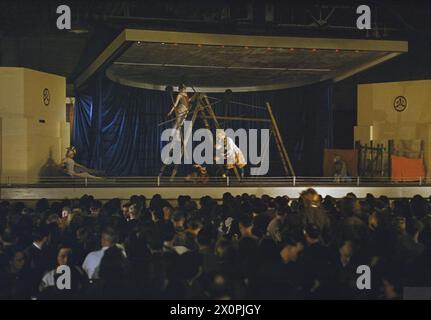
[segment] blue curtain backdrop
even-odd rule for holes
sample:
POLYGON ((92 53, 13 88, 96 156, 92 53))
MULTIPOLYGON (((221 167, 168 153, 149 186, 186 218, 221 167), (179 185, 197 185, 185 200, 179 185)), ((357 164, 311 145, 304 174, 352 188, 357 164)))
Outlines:
MULTIPOLYGON (((164 121, 172 103, 169 95, 164 92, 127 87, 110 81, 100 74, 93 81, 84 92, 78 93, 76 97, 72 142, 78 151, 78 161, 92 168, 103 170, 110 176, 153 176, 158 174, 161 165, 160 152, 162 146, 160 136, 163 129, 170 127, 172 123, 160 126, 156 124, 164 121)), ((284 142, 294 167, 297 176, 322 176, 323 149, 332 147, 332 85, 329 81, 317 84, 289 89, 248 93, 233 93, 230 100, 259 107, 257 108, 221 101, 214 105, 216 115, 269 118, 264 103, 270 102, 284 142)), ((270 170, 268 175, 277 176, 284 175, 274 139, 270 141, 270 170)), ((223 127, 235 129, 242 128, 270 128, 267 123, 244 121, 221 121, 223 127)), ((223 99, 224 94, 207 94, 211 97, 223 99)), ((203 125, 198 122, 195 126, 199 127, 203 125)), ((217 101, 210 98, 211 103, 217 101)))

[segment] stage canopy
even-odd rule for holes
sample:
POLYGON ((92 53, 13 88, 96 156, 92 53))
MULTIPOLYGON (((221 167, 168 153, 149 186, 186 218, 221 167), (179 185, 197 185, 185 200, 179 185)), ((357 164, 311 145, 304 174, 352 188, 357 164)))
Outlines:
POLYGON ((125 29, 75 81, 75 86, 80 87, 96 72, 102 69, 108 78, 123 85, 147 89, 164 90, 167 85, 176 85, 183 82, 199 91, 214 92, 222 92, 228 88, 237 92, 244 92, 282 89, 302 86, 327 80, 339 81, 397 56, 408 51, 408 43, 404 41, 372 40, 270 36, 233 35, 125 29))
MULTIPOLYGON (((395 41, 252 36, 174 32, 125 29, 93 62, 74 82, 77 89, 72 140, 78 151, 78 161, 90 167, 103 170, 110 176, 156 176, 160 169, 161 131, 172 124, 159 126, 172 106, 171 98, 164 92, 167 85, 176 87, 181 82, 198 91, 207 93, 209 97, 219 101, 214 110, 217 116, 234 117, 243 120, 221 122, 223 128, 263 129, 268 127, 267 123, 249 121, 245 118, 263 118, 269 116, 262 109, 267 101, 272 105, 274 116, 278 120, 282 138, 297 176, 322 176, 323 150, 333 148, 333 83, 397 56, 408 50, 407 42, 395 41), (233 91, 229 100, 224 93, 227 88, 233 91)), ((269 148, 271 156, 268 176, 284 175, 275 142, 272 138, 269 148)), ((184 174, 187 168, 183 166, 184 174)))

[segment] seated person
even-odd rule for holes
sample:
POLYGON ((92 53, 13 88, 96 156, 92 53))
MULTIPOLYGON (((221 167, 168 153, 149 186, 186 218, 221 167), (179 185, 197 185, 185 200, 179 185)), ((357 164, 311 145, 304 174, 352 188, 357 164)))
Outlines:
POLYGON ((348 176, 347 169, 347 165, 345 161, 338 155, 334 156, 333 173, 334 181, 337 182, 341 182, 346 180, 344 179, 348 176))
POLYGON ((94 175, 90 174, 90 172, 95 172, 95 171, 75 162, 73 158, 76 156, 76 151, 75 147, 71 146, 71 147, 67 148, 66 157, 62 160, 61 164, 63 168, 64 171, 69 175, 73 177, 89 178, 96 179, 101 179, 101 178, 94 175))

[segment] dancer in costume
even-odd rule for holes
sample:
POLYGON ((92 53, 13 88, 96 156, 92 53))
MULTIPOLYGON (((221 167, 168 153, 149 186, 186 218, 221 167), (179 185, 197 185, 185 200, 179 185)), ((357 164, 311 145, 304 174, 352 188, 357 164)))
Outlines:
MULTIPOLYGON (((197 99, 198 96, 196 92, 190 99, 187 93, 187 88, 185 84, 180 84, 178 87, 178 94, 174 103, 171 109, 168 114, 168 118, 174 111, 175 113, 176 120, 172 130, 175 130, 172 135, 172 139, 175 139, 175 141, 181 141, 183 144, 180 130, 184 123, 186 119, 191 106, 191 103, 197 99)), ((163 164, 158 175, 162 176, 165 170, 168 165, 163 164)), ((176 166, 174 166, 173 173, 174 177, 176 174, 176 166)))
POLYGON ((217 131, 217 137, 216 150, 220 150, 221 148, 225 148, 224 152, 226 163, 226 167, 227 171, 222 172, 222 176, 225 177, 229 170, 233 170, 235 167, 239 171, 241 178, 244 177, 244 168, 247 164, 244 156, 241 150, 235 143, 232 138, 226 136, 225 131, 217 131), (225 141, 222 145, 219 141, 225 141))
POLYGON ((180 129, 184 122, 186 118, 189 108, 191 100, 192 99, 188 97, 185 84, 181 84, 178 88, 179 91, 175 102, 168 114, 169 117, 175 110, 176 123, 175 121, 175 129, 180 129))
POLYGON ((101 179, 101 178, 91 174, 89 173, 95 171, 75 162, 74 157, 75 157, 77 152, 76 151, 75 147, 72 146, 68 148, 67 147, 66 156, 62 161, 61 164, 63 169, 65 173, 73 177, 89 178, 96 179, 101 179))

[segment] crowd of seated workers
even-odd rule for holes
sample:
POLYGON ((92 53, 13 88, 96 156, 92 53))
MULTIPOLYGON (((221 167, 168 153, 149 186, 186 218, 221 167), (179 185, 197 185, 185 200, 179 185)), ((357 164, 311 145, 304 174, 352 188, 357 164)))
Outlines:
POLYGON ((410 199, 390 199, 369 194, 363 200, 350 193, 340 200, 327 196, 323 198, 312 188, 303 191, 298 199, 248 195, 234 196, 228 192, 218 201, 207 196, 195 201, 188 196, 179 196, 177 200, 169 202, 157 194, 150 199, 135 195, 126 201, 116 198, 102 202, 89 195, 76 199, 50 202, 41 198, 33 207, 20 202, 0 202, 0 299, 401 299, 405 287, 431 286, 431 200, 417 195, 410 199), (372 275, 370 288, 359 290, 357 268, 361 265, 369 266, 372 275), (70 271, 70 288, 65 289, 58 286, 58 266, 68 266, 70 271))

